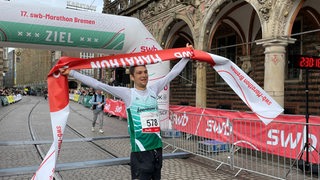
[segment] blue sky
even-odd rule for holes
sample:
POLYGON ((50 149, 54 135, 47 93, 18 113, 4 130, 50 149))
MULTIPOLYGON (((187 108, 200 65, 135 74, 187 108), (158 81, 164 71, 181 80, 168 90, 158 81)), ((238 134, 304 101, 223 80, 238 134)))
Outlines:
POLYGON ((102 11, 103 4, 103 0, 11 0, 9 1, 18 2, 27 2, 31 4, 42 4, 50 6, 57 7, 65 8, 67 4, 67 1, 70 1, 78 3, 83 3, 88 5, 92 5, 97 7, 95 11, 101 13, 102 11))

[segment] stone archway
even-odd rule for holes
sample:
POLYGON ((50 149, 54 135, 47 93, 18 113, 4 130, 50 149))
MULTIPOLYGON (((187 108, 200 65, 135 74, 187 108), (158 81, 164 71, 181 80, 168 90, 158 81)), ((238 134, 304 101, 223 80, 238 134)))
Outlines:
MULTIPOLYGON (((261 22, 255 7, 246 1, 238 1, 234 2, 228 1, 215 1, 205 10, 206 12, 204 17, 203 24, 200 28, 200 35, 198 41, 199 46, 211 53, 217 54, 226 57, 235 63, 247 73, 252 72, 253 67, 251 55, 251 50, 255 40, 261 33, 261 22)), ((207 88, 211 90, 205 91, 208 103, 208 107, 213 107, 226 106, 232 109, 238 109, 247 110, 245 106, 241 107, 234 96, 232 90, 228 90, 231 97, 230 99, 219 98, 219 93, 226 93, 226 88, 223 83, 218 74, 214 72, 207 72, 207 79, 211 79, 212 83, 211 82, 207 88)), ((258 76, 250 76, 260 83, 258 84, 263 84, 263 77, 259 76, 259 79, 254 78, 258 76)), ((205 73, 204 70, 199 70, 199 72, 205 73)))
MULTIPOLYGON (((171 85, 170 100, 170 104, 190 105, 194 105, 194 100, 196 95, 194 79, 195 75, 194 69, 195 63, 189 62, 184 69, 179 77, 172 81, 171 85)), ((172 48, 185 47, 187 43, 194 44, 194 40, 193 39, 191 30, 188 25, 184 20, 180 19, 176 19, 166 24, 164 33, 163 31, 162 41, 165 48, 172 48)), ((177 63, 175 62, 171 62, 171 67, 177 63)))

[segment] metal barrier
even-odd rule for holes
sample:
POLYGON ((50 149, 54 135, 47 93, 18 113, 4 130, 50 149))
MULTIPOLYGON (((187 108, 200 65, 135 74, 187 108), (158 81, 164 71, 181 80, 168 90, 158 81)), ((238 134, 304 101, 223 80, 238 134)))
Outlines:
MULTIPOLYGON (((230 164, 231 156, 232 156, 231 149, 232 149, 231 144, 227 141, 217 140, 220 133, 221 134, 228 134, 227 130, 228 131, 230 124, 224 122, 229 122, 229 119, 226 117, 207 115, 201 114, 203 115, 188 113, 170 112, 170 119, 173 127, 175 127, 174 124, 178 124, 182 125, 185 129, 179 129, 175 128, 168 130, 163 130, 162 132, 163 142, 168 145, 163 148, 172 148, 173 152, 179 150, 181 150, 192 153, 199 156, 218 162, 217 170, 224 164, 230 164), (204 132, 199 131, 200 126, 196 122, 203 121, 207 123, 206 131, 204 132), (217 125, 216 122, 223 122, 219 125, 217 125)), ((225 137, 230 138, 230 135, 225 137)))
POLYGON ((163 148, 172 148, 172 151, 176 151, 181 150, 218 162, 217 170, 224 164, 228 165, 234 171, 236 176, 242 171, 247 171, 278 179, 319 179, 320 164, 318 138, 320 141, 320 124, 285 122, 273 120, 270 124, 266 125, 257 119, 243 119, 238 118, 230 119, 228 117, 182 112, 170 112, 170 118, 172 125, 172 129, 162 131, 163 142, 167 145, 163 148))
POLYGON ((283 179, 318 179, 319 173, 319 148, 317 145, 317 139, 319 139, 319 124, 314 124, 274 121, 268 125, 264 125, 260 120, 246 119, 233 119, 231 123, 233 124, 233 138, 232 143, 234 144, 236 151, 232 152, 234 153, 233 166, 240 169, 238 173, 242 170, 250 171, 272 177, 283 179), (309 143, 307 144, 306 136, 307 128, 309 129, 308 131, 309 143))

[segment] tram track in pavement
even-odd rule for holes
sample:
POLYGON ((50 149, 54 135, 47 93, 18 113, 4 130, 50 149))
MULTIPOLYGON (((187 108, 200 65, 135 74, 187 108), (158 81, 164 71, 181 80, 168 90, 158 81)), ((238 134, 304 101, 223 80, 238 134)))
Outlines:
MULTIPOLYGON (((32 121, 31 115, 35 108, 39 105, 40 101, 38 101, 31 109, 28 116, 28 127, 32 140, 32 141, 36 141, 37 139, 36 135, 33 128, 31 124, 31 119, 32 121)), ((45 153, 38 144, 34 144, 35 150, 36 148, 37 153, 41 159, 42 160, 44 160, 46 154, 45 153)), ((63 179, 59 172, 55 172, 54 178, 58 180, 63 179)))
MULTIPOLYGON (((34 141, 38 140, 37 139, 31 124, 31 115, 36 106, 41 102, 39 100, 31 109, 28 115, 28 128, 31 136, 31 140, 34 141)), ((44 154, 40 148, 39 149, 38 144, 34 144, 36 150, 42 160, 44 159, 44 154)))
MULTIPOLYGON (((28 113, 27 124, 31 139, 30 141, 26 140, 20 141, 11 141, 3 142, 5 141, 0 142, 0 146, 6 146, 33 145, 39 157, 43 160, 46 154, 46 153, 41 146, 47 144, 52 143, 52 141, 44 140, 40 140, 36 132, 36 128, 32 127, 32 114, 37 107, 41 101, 37 101, 33 106, 28 113)), ((118 158, 120 157, 116 154, 103 147, 94 141, 111 139, 115 138, 116 139, 129 138, 129 136, 98 137, 92 138, 86 136, 74 128, 67 124, 65 130, 68 129, 68 132, 72 132, 77 137, 72 139, 65 139, 64 142, 70 142, 68 143, 77 142, 89 142, 92 146, 100 151, 105 152, 106 156, 114 158, 118 158)), ((56 172, 55 175, 56 179, 63 179, 61 175, 59 174, 59 170, 64 170, 82 168, 107 165, 128 164, 128 159, 124 158, 119 158, 123 160, 118 162, 112 161, 108 162, 104 159, 98 160, 77 162, 65 163, 57 164, 56 172)), ((14 168, 0 169, 0 177, 14 175, 19 175, 28 173, 35 172, 35 167, 18 167, 14 168)), ((0 121, 18 109, 15 107, 13 107, 4 113, 3 112, 1 118, 0 116, 0 121)), ((70 108, 70 109, 89 121, 91 120, 83 115, 70 108)), ((130 169, 129 165, 127 168, 130 169)))
MULTIPOLYGON (((11 126, 5 129, 5 133, 2 128, 2 136, 7 137, 18 139, 23 139, 25 140, 15 141, 11 140, 7 141, 0 141, 0 147, 6 147, 3 149, 8 149, 14 153, 16 152, 15 149, 20 149, 28 146, 27 149, 33 151, 32 149, 36 150, 35 156, 41 158, 41 153, 34 143, 31 143, 35 140, 32 134, 32 130, 30 124, 30 116, 33 110, 40 102, 39 98, 35 100, 25 95, 23 99, 17 102, 1 108, 1 114, 0 119, 1 125, 7 126, 5 125, 11 124, 11 126), (10 127, 15 127, 17 126, 22 126, 27 127, 29 133, 24 130, 11 129, 10 127), (16 132, 16 131, 22 134, 22 135, 15 136, 7 135, 8 132, 16 132), (22 112, 23 116, 17 116, 18 112, 22 112), (7 148, 6 146, 12 146, 7 148), (32 107, 29 106, 32 104, 32 107), (26 111, 25 109, 29 109, 26 111), (33 146, 34 148, 30 147, 33 146)), ((26 174, 23 172, 29 172, 32 168, 25 166, 20 167, 10 168, 0 168, 0 177, 13 175, 17 175, 26 174)), ((15 154, 15 156, 22 156, 18 154, 15 154)), ((12 160, 15 162, 21 160, 12 160)), ((37 160, 32 160, 35 161, 37 160)))
POLYGON ((12 108, 8 110, 7 111, 2 113, 0 118, 0 122, 1 121, 7 117, 11 112, 15 110, 15 108, 12 108))
POLYGON ((1 109, 5 112, 1 112, 0 118, 0 122, 4 119, 12 112, 16 110, 17 110, 17 106, 14 106, 18 103, 21 105, 21 104, 25 104, 27 102, 23 102, 17 101, 19 102, 15 102, 16 103, 12 104, 5 106, 1 107, 0 105, 1 109))
MULTIPOLYGON (((94 146, 100 150, 109 154, 115 158, 116 158, 120 157, 114 153, 113 153, 107 149, 98 144, 93 141, 98 140, 100 140, 96 138, 96 139, 91 138, 90 140, 82 134, 80 132, 73 128, 69 125, 67 123, 66 127, 70 129, 73 132, 80 137, 80 139, 84 140, 85 139, 89 140, 88 142, 89 142, 94 146)), ((106 139, 108 138, 103 137, 101 138, 99 139, 101 140, 106 139)))
MULTIPOLYGON (((119 158, 120 157, 119 154, 114 153, 113 151, 109 149, 102 146, 95 142, 96 140, 100 140, 117 139, 129 139, 130 137, 129 135, 119 136, 104 136, 92 138, 89 138, 89 139, 79 131, 72 127, 68 124, 66 124, 66 126, 69 130, 73 131, 74 134, 78 135, 80 139, 84 139, 91 143, 93 145, 100 150, 109 154, 115 158, 119 158)), ((86 120, 90 122, 91 125, 93 119, 89 118, 81 113, 80 113, 70 106, 70 110, 74 113, 75 113, 82 117, 86 120)))
MULTIPOLYGON (((70 142, 68 143, 77 142, 87 142, 95 149, 97 149, 102 152, 110 159, 122 159, 118 162, 121 164, 125 164, 128 165, 128 159, 126 158, 119 158, 119 155, 116 154, 104 147, 95 142, 95 141, 100 140, 105 140, 115 138, 129 138, 129 136, 100 137, 92 138, 86 136, 75 128, 68 124, 66 124, 66 126, 65 133, 67 129, 69 131, 67 132, 72 132, 76 137, 77 138, 63 140, 63 142, 70 142)), ((103 159, 99 160, 94 160, 88 161, 74 162, 58 164, 56 168, 56 175, 57 179, 63 179, 63 175, 62 175, 58 172, 61 170, 65 170, 76 169, 80 168, 93 167, 105 165, 117 165, 118 163, 112 160, 108 161, 106 159, 103 159)), ((37 139, 34 134, 35 134, 30 122, 32 120, 30 114, 29 116, 28 121, 30 132, 32 135, 33 142, 34 141, 38 140, 37 139)), ((92 120, 84 115, 75 110, 70 106, 70 109, 71 113, 75 113, 82 117, 82 118, 91 122, 92 122, 92 120)), ((38 152, 42 159, 42 161, 45 156, 45 155, 39 146, 35 144, 36 147, 38 152)), ((31 114, 33 110, 38 104, 31 109, 30 113, 31 114)), ((130 170, 130 167, 128 166, 128 170, 130 170)))
MULTIPOLYGON (((83 133, 77 130, 77 128, 71 125, 67 124, 65 131, 68 130, 68 138, 64 138, 63 143, 72 146, 72 142, 83 142, 88 143, 80 146, 86 146, 86 149, 89 143, 90 145, 90 152, 88 154, 96 153, 97 150, 104 154, 102 158, 98 158, 91 160, 86 159, 81 161, 73 161, 72 156, 69 162, 57 163, 56 170, 56 179, 63 179, 63 175, 61 175, 61 171, 65 172, 69 170, 79 169, 83 169, 95 167, 118 165, 127 165, 121 167, 130 170, 128 154, 123 157, 123 154, 119 156, 114 146, 112 150, 110 150, 107 148, 100 145, 97 141, 103 140, 101 144, 106 144, 107 140, 113 140, 129 138, 129 135, 115 136, 107 136, 89 137, 85 135, 85 132, 83 133)), ((27 124, 29 133, 31 136, 30 140, 13 141, 1 142, 0 140, 0 146, 16 146, 20 147, 29 146, 29 147, 34 146, 36 152, 41 160, 45 157, 48 147, 52 142, 52 140, 48 140, 48 134, 43 137, 39 138, 39 136, 43 136, 42 132, 36 132, 40 128, 34 127, 39 123, 38 121, 44 122, 46 117, 37 117, 39 111, 44 111, 40 113, 47 114, 41 107, 44 105, 40 102, 45 102, 43 101, 39 100, 33 103, 32 107, 28 107, 30 112, 24 112, 27 116, 27 124), (36 109, 39 107, 40 109, 36 109)), ((29 175, 35 173, 38 168, 40 164, 33 164, 33 166, 20 166, 5 168, 0 168, 0 177, 6 177, 24 175, 24 176, 29 175)), ((84 114, 80 113, 76 110, 70 107, 70 111, 75 114, 79 115, 83 121, 87 121, 92 122, 91 118, 89 118, 84 114)), ((7 110, 0 117, 0 122, 6 117, 8 116, 16 110, 19 109, 19 106, 7 110)), ((179 158, 179 154, 176 154, 175 157, 168 155, 164 155, 164 159, 179 158)), ((77 147, 79 147, 79 144, 75 145, 75 153, 77 153, 77 147)), ((185 154, 180 154, 180 159, 186 156, 185 154)), ((19 102, 22 103, 29 103, 27 102, 19 102)), ((62 149, 66 149, 63 146, 62 149)), ((42 127, 43 129, 47 127, 42 127)))

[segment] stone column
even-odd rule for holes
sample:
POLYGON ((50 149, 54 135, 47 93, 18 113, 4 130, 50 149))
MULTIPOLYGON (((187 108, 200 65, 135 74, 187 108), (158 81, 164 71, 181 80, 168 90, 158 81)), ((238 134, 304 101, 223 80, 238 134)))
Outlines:
POLYGON ((285 78, 286 58, 286 46, 290 43, 292 43, 296 40, 289 38, 291 39, 283 38, 277 38, 273 39, 266 39, 258 40, 257 43, 258 45, 261 44, 265 47, 265 62, 264 85, 264 89, 274 100, 278 102, 280 106, 284 107, 284 82, 285 78))
POLYGON ((252 71, 251 58, 251 56, 240 56, 238 57, 239 59, 242 63, 241 68, 244 72, 248 74, 249 73, 252 71))
POLYGON ((196 107, 206 108, 206 101, 207 103, 206 94, 207 96, 206 87, 207 87, 206 80, 207 82, 206 75, 206 64, 208 63, 202 62, 197 62, 196 67, 196 107))

